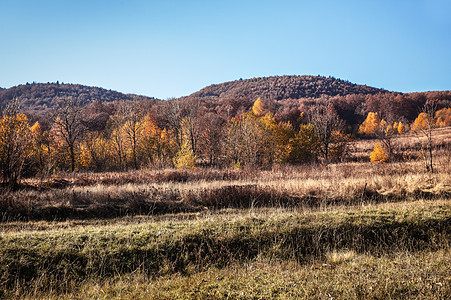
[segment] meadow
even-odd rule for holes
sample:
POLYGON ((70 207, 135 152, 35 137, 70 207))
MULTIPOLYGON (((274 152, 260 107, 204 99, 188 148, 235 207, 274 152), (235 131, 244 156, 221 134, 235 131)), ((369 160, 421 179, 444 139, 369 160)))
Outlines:
MULTIPOLYGON (((326 165, 277 166, 267 170, 202 169, 186 170, 144 170, 125 172, 60 174, 51 178, 26 180, 24 189, 3 192, 0 198, 0 297, 11 299, 375 299, 447 299, 451 298, 450 249, 451 219, 451 150, 449 146, 449 131, 441 130, 437 136, 442 145, 434 150, 434 173, 429 173, 413 150, 398 161, 375 164, 368 159, 374 141, 368 140, 354 142, 350 161, 326 165)), ((400 136, 396 142, 400 146, 416 142, 414 138, 400 136)))

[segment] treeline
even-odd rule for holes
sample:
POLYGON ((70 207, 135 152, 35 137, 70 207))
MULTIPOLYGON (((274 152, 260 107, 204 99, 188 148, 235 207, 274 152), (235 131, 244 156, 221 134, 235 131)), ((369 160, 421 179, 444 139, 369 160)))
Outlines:
MULTIPOLYGON (((344 120, 349 127, 356 132, 358 130, 358 126, 362 123, 369 112, 376 112, 383 118, 391 123, 398 121, 405 123, 409 123, 413 122, 421 109, 427 102, 436 102, 439 109, 451 106, 451 91, 442 91, 440 92, 433 92, 411 93, 404 94, 391 92, 386 92, 374 94, 351 94, 343 96, 322 96, 318 98, 294 98, 278 100, 261 98, 265 103, 269 110, 274 113, 276 120, 280 122, 289 122, 296 127, 299 123, 299 115, 309 110, 319 102, 326 102, 331 104, 342 120, 344 120)), ((253 98, 244 98, 204 97, 190 96, 181 98, 183 101, 200 102, 208 109, 224 118, 230 117, 249 110, 257 97, 253 98)))
POLYGON ((82 107, 73 99, 67 99, 65 103, 55 111, 50 121, 45 124, 37 122, 31 125, 26 115, 20 113, 15 102, 11 103, 3 110, 0 122, 0 164, 3 183, 16 185, 22 176, 49 175, 57 171, 99 171, 173 167, 180 168, 191 168, 197 165, 247 167, 265 167, 277 163, 301 163, 315 160, 321 157, 325 160, 338 160, 343 156, 349 136, 344 133, 344 124, 330 105, 323 104, 310 112, 308 118, 303 114, 299 116, 304 119, 297 130, 288 122, 277 122, 272 113, 267 110, 263 102, 259 99, 254 103, 251 110, 228 119, 223 119, 219 115, 205 111, 199 102, 168 101, 156 109, 148 109, 139 101, 125 101, 118 103, 112 108, 99 102, 94 105, 82 107), (91 123, 93 119, 98 121, 94 130, 91 123), (112 114, 106 117, 109 107, 112 114))
MULTIPOLYGON (((279 122, 290 122, 296 129, 301 122, 299 118, 300 114, 307 111, 319 101, 331 103, 341 119, 356 132, 369 112, 376 112, 388 122, 402 121, 404 123, 412 123, 425 103, 429 101, 436 101, 440 108, 449 107, 451 102, 451 92, 396 93, 374 88, 364 85, 359 85, 331 77, 313 76, 274 76, 233 81, 209 86, 189 96, 176 99, 180 101, 190 103, 199 103, 203 112, 216 114, 222 119, 227 120, 250 109, 255 99, 260 98, 264 101, 267 109, 273 113, 275 118, 279 122)), ((48 120, 52 110, 62 104, 69 97, 76 100, 82 105, 89 105, 95 102, 111 103, 110 107, 114 107, 121 101, 141 101, 145 107, 157 112, 165 106, 165 102, 152 98, 134 95, 128 95, 113 91, 99 88, 72 84, 52 83, 45 84, 27 84, 0 91, 0 103, 6 103, 15 99, 21 103, 21 111, 25 113, 32 122, 37 121, 48 120)), ((166 123, 163 117, 159 122, 166 123)))
MULTIPOLYGON (((334 108, 333 101, 320 100, 299 115, 295 126, 290 122, 279 121, 259 97, 248 110, 239 111, 232 116, 225 117, 219 113, 213 113, 202 101, 184 101, 180 100, 162 101, 154 106, 145 101, 123 101, 109 104, 98 102, 83 107, 76 99, 68 98, 52 114, 48 119, 31 123, 27 116, 19 112, 17 100, 12 102, 2 110, 2 117, 0 121, 0 170, 4 184, 16 185, 22 176, 47 176, 58 171, 121 171, 144 168, 192 168, 196 166, 207 166, 249 168, 269 167, 274 164, 295 164, 318 161, 328 162, 343 160, 349 152, 348 146, 352 133, 334 108)), ((408 130, 410 124, 399 121, 394 124, 383 119, 376 113, 370 113, 360 128, 360 134, 382 133, 378 137, 385 141, 395 132, 403 133, 408 130)), ((431 115, 432 126, 451 126, 451 109, 442 109, 431 115)), ((412 128, 420 128, 428 117, 420 113, 412 128)))

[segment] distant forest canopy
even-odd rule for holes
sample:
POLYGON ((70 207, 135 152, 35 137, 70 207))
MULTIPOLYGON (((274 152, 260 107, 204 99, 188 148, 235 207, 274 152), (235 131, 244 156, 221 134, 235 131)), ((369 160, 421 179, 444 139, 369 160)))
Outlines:
POLYGON ((178 105, 182 114, 214 114, 224 122, 249 110, 257 98, 261 98, 265 106, 266 112, 272 112, 278 122, 290 122, 296 129, 302 121, 300 117, 303 112, 305 117, 317 103, 331 103, 341 119, 347 122, 350 131, 356 131, 359 124, 363 122, 368 112, 377 112, 379 116, 389 122, 404 122, 411 123, 427 100, 435 100, 439 108, 451 106, 451 91, 443 91, 412 93, 399 93, 351 83, 347 81, 330 77, 303 75, 305 76, 280 76, 264 77, 232 81, 208 86, 188 96, 164 101, 149 97, 122 93, 97 87, 92 87, 75 84, 51 83, 33 83, 0 90, 0 105, 16 98, 21 105, 21 110, 28 115, 30 122, 39 121, 44 128, 54 108, 69 99, 74 100, 85 107, 84 121, 91 130, 103 130, 107 124, 108 118, 115 114, 120 102, 127 101, 138 101, 160 126, 171 130, 170 111, 178 105))
POLYGON ((0 104, 16 98, 21 105, 22 109, 27 113, 44 113, 48 110, 57 107, 59 102, 69 97, 77 101, 82 105, 86 105, 95 101, 106 102, 111 102, 121 100, 128 100, 155 101, 155 98, 138 95, 126 94, 98 87, 93 87, 76 84, 66 84, 57 82, 55 83, 35 83, 20 85, 7 89, 0 89, 0 104))
POLYGON ((318 98, 322 96, 343 96, 353 94, 374 94, 388 91, 375 88, 364 85, 360 85, 332 77, 328 77, 305 75, 302 76, 290 75, 285 76, 279 76, 263 77, 227 82, 219 84, 214 84, 204 88, 190 95, 193 97, 206 97, 231 98, 241 98, 245 97, 254 99, 258 98, 272 100, 294 99, 307 98, 318 98))

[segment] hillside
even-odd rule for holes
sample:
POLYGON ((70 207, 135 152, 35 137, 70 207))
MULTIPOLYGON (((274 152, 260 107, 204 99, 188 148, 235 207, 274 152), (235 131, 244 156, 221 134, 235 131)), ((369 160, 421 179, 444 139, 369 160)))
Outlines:
POLYGON ((97 87, 93 87, 76 84, 44 83, 34 83, 32 84, 19 85, 8 89, 0 89, 0 105, 12 99, 17 98, 21 104, 23 111, 30 113, 42 113, 56 106, 58 102, 65 98, 74 98, 79 101, 82 105, 86 105, 97 100, 101 102, 110 102, 118 100, 156 100, 156 98, 130 94, 125 94, 115 91, 97 87))
POLYGON ((355 84, 348 81, 329 77, 305 75, 297 76, 292 76, 274 76, 232 81, 208 86, 188 96, 179 99, 186 103, 193 103, 200 102, 212 112, 216 113, 225 119, 249 110, 255 100, 260 97, 264 102, 267 110, 275 114, 276 119, 280 121, 289 121, 293 124, 298 124, 300 112, 306 112, 322 98, 332 104, 341 118, 351 125, 361 124, 368 112, 378 112, 382 117, 391 122, 395 121, 412 122, 426 101, 431 100, 437 101, 439 108, 448 107, 451 102, 451 91, 407 93, 401 93, 389 91, 368 86, 355 84))
MULTIPOLYGON (((184 110, 194 110, 203 114, 209 112, 217 115, 224 120, 249 110, 255 100, 260 97, 265 103, 266 109, 275 114, 277 121, 289 121, 294 125, 299 123, 300 112, 308 112, 309 108, 316 104, 319 98, 327 98, 333 105, 341 118, 351 125, 361 124, 368 112, 377 112, 384 118, 390 121, 399 121, 412 122, 418 114, 418 112, 427 100, 438 100, 439 108, 451 106, 451 91, 445 91, 410 93, 397 93, 364 85, 360 85, 332 77, 327 77, 306 75, 298 76, 277 76, 242 79, 208 86, 190 95, 169 101, 179 101, 183 103, 184 110)), ((22 110, 30 116, 32 120, 45 119, 48 111, 69 97, 77 99, 82 105, 87 105, 96 101, 103 103, 109 103, 119 100, 141 100, 146 102, 145 107, 152 108, 154 115, 161 124, 167 123, 168 101, 159 101, 152 97, 121 93, 116 91, 76 84, 44 83, 35 83, 16 86, 8 89, 0 89, 0 106, 7 101, 16 98, 20 101, 22 110)), ((107 114, 111 114, 115 110, 108 110, 107 114)))
POLYGON ((388 91, 363 85, 354 84, 343 80, 330 77, 304 75, 302 76, 280 76, 264 77, 240 80, 211 85, 200 90, 190 95, 192 97, 207 97, 230 98, 249 98, 254 99, 258 98, 275 100, 309 98, 318 98, 323 95, 332 96, 343 96, 353 94, 375 94, 388 91))

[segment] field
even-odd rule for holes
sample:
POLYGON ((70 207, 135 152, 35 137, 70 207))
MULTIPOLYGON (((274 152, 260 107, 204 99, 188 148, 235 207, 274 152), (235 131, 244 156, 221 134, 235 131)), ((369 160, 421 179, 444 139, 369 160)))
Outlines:
MULTIPOLYGON (((336 164, 274 167, 270 170, 218 170, 214 169, 176 170, 147 170, 119 173, 94 173, 64 174, 48 179, 29 179, 22 190, 5 192, 0 197, 0 297, 25 299, 329 299, 451 299, 451 244, 451 152, 449 146, 450 129, 442 129, 435 133, 440 146, 435 149, 434 173, 428 173, 413 151, 403 160, 382 164, 368 163, 368 157, 374 141, 357 141, 353 147, 355 160, 336 164)), ((418 142, 414 137, 402 137, 395 141, 399 145, 418 142)))

